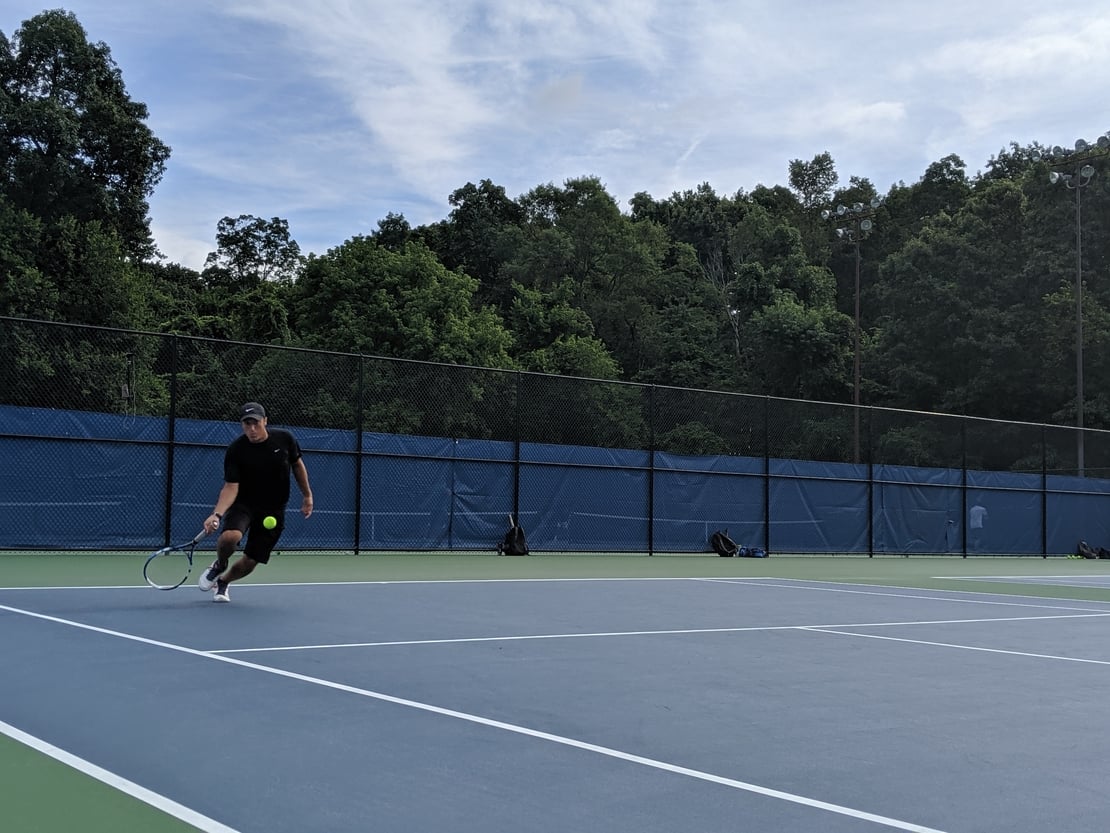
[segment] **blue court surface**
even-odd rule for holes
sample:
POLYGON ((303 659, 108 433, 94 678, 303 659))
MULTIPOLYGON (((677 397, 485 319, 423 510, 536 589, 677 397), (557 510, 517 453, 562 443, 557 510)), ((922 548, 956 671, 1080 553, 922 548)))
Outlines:
POLYGON ((1108 819, 1103 773, 1110 727, 1110 603, 786 579, 621 579, 380 582, 235 586, 230 605, 218 605, 190 586, 166 594, 145 587, 0 589, 0 647, 7 669, 0 690, 0 728, 8 735, 67 760, 204 831, 253 833, 359 831, 689 833, 862 833, 879 830, 1032 833, 1101 830, 1108 819))

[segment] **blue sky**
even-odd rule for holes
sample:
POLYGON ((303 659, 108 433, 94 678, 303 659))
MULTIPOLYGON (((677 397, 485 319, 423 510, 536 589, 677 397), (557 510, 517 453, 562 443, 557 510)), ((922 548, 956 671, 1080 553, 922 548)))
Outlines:
POLYGON ((10 36, 26 18, 58 6, 74 12, 92 40, 108 44, 131 96, 149 106, 149 126, 173 151, 164 177, 150 200, 153 236, 167 259, 198 269, 215 246, 215 226, 222 216, 283 217, 304 252, 323 253, 356 235, 371 233, 388 213, 403 214, 413 226, 444 219, 453 190, 488 177, 515 197, 540 184, 596 175, 627 212, 629 198, 643 190, 660 199, 707 181, 720 194, 788 183, 788 162, 831 152, 843 185, 852 175, 869 178, 882 193, 895 182, 916 183, 930 163, 955 152, 973 175, 1012 141, 1066 145, 1110 130, 1103 87, 1110 72, 1110 7, 1064 0, 902 1, 716 0, 178 0, 71 0, 54 4, 0 0, 0 30, 10 36))

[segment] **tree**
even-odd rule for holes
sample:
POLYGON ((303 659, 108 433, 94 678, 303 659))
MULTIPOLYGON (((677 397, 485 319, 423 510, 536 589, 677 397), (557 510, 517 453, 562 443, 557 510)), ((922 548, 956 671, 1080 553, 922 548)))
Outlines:
POLYGON ((139 261, 155 254, 148 223, 148 197, 161 177, 171 150, 146 127, 147 107, 128 96, 119 70, 104 43, 89 44, 86 33, 72 13, 54 9, 26 20, 10 40, 0 32, 0 192, 16 207, 51 225, 71 216, 79 224, 99 222, 104 232, 118 235, 125 256, 139 261))
POLYGON ((0 196, 0 276, 0 314, 32 318, 50 318, 59 301, 56 284, 44 276, 37 264, 38 252, 42 244, 43 234, 42 223, 25 210, 16 208, 0 196))
POLYGON ((389 212, 384 220, 378 221, 378 230, 372 234, 373 239, 382 247, 395 251, 400 251, 407 242, 412 239, 413 233, 410 225, 403 215, 389 212))
POLYGON ((478 185, 469 182, 451 194, 448 200, 453 207, 448 219, 430 228, 421 229, 419 235, 448 269, 458 269, 477 279, 479 283, 477 296, 479 303, 493 307, 504 315, 513 299, 512 280, 501 273, 502 264, 511 256, 523 216, 522 207, 507 196, 505 189, 484 178, 478 185))
POLYGON ((291 238, 287 221, 277 217, 267 220, 251 215, 241 215, 237 218, 225 217, 218 222, 216 234, 217 250, 207 255, 202 275, 209 286, 224 286, 248 292, 266 282, 292 283, 303 261, 298 243, 291 238))
POLYGON ((119 239, 114 233, 104 231, 97 220, 81 224, 75 217, 64 217, 43 231, 41 252, 49 252, 51 260, 46 274, 57 289, 58 303, 49 313, 58 320, 74 323, 90 323, 108 327, 129 328, 148 321, 148 299, 139 268, 124 257, 119 239))
POLYGON ((789 164, 789 180, 791 187, 796 193, 803 208, 810 211, 828 202, 832 191, 839 179, 831 154, 826 151, 816 156, 808 163, 798 160, 791 160, 789 164))
POLYGON ((1057 277, 1038 269, 1037 247, 1029 218, 1029 203, 1019 184, 1009 180, 989 180, 951 217, 944 211, 926 223, 921 233, 882 265, 879 295, 884 310, 879 325, 880 339, 871 358, 874 371, 889 390, 883 405, 1043 422, 1060 406, 1059 366, 1066 366, 1053 322, 1053 296, 1060 288, 1057 277), (1050 354, 1055 372, 1042 364, 1050 354))
POLYGON ((722 294, 701 276, 701 267, 692 246, 676 243, 667 258, 669 265, 659 278, 660 291, 656 304, 656 313, 644 327, 643 337, 645 362, 643 368, 632 377, 634 381, 664 385, 719 390, 734 385, 738 354, 739 334, 732 330, 733 317, 728 314, 727 302, 721 307, 722 294), (737 353, 731 354, 723 348, 725 324, 736 339, 737 353))
POLYGON ((141 265, 150 305, 150 326, 159 331, 195 335, 203 331, 198 322, 200 313, 199 304, 203 286, 199 273, 194 270, 176 263, 151 261, 141 265))
POLYGON ((465 274, 447 270, 422 243, 409 243, 399 252, 390 251, 367 237, 354 237, 322 256, 310 257, 292 292, 291 304, 298 330, 298 340, 303 346, 365 354, 494 367, 511 367, 507 351, 511 338, 495 314, 473 304, 478 282, 465 274))
POLYGON ((599 379, 614 379, 619 377, 619 367, 603 343, 594 336, 593 324, 586 312, 571 305, 572 287, 568 281, 549 290, 524 287, 517 283, 513 284, 515 296, 506 323, 515 336, 514 359, 522 370, 599 379))
MULTIPOLYGON (((658 202, 642 191, 631 199, 633 221, 652 221, 662 226, 673 243, 683 243, 693 247, 698 257, 703 260, 725 251, 730 228, 744 216, 748 209, 748 203, 739 195, 733 199, 720 197, 708 183, 702 183, 696 189, 673 193, 666 201, 658 202)), ((729 268, 730 264, 725 262, 724 267, 729 268)))
POLYGON ((748 322, 745 331, 747 336, 743 349, 754 391, 763 394, 813 400, 841 401, 848 386, 848 367, 850 362, 852 322, 848 317, 828 307, 807 308, 790 293, 779 293, 773 303, 755 312, 748 322))

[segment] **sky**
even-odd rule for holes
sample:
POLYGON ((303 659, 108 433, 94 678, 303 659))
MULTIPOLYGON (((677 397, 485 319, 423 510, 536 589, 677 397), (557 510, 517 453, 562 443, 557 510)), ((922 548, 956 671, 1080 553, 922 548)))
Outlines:
POLYGON ((788 183, 788 163, 830 152, 843 186, 853 175, 869 179, 880 192, 919 181, 929 164, 956 153, 972 176, 1013 142, 1071 146, 1078 137, 1092 141, 1110 129, 1104 82, 1110 75, 1110 4, 1056 0, 856 0, 266 0, 0 0, 0 30, 10 38, 26 18, 59 6, 75 14, 91 41, 107 43, 131 97, 149 108, 148 127, 172 149, 165 173, 150 199, 152 233, 166 261, 201 269, 222 217, 284 218, 303 253, 323 254, 355 236, 371 234, 388 214, 401 214, 414 227, 448 218, 452 191, 488 178, 515 199, 538 185, 596 176, 625 212, 638 191, 663 199, 707 182, 720 196, 788 183))

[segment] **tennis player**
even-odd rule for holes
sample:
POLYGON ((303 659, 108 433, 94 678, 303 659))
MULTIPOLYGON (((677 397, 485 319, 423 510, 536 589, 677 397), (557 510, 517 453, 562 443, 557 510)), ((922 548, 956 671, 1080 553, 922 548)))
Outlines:
POLYGON ((197 582, 201 590, 207 592, 215 588, 214 602, 230 602, 228 585, 250 574, 258 564, 266 564, 284 528, 284 514, 290 495, 290 473, 295 479, 302 495, 301 513, 307 519, 313 512, 313 495, 299 445, 291 433, 281 429, 269 429, 265 408, 257 402, 247 402, 239 410, 239 418, 243 433, 228 446, 224 460, 224 482, 212 513, 204 522, 205 531, 212 532, 224 525, 217 542, 217 558, 197 582), (230 560, 245 534, 247 538, 242 557, 229 567, 230 560), (271 515, 278 521, 274 529, 265 529, 262 519, 271 515))

